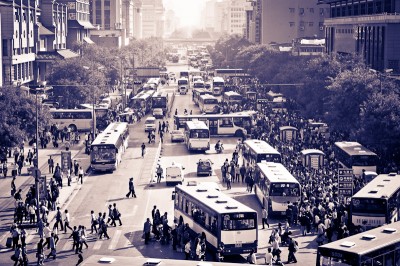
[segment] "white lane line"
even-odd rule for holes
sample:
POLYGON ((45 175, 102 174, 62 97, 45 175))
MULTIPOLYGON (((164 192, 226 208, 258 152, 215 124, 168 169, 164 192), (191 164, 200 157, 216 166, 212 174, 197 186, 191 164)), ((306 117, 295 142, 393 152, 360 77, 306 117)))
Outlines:
MULTIPOLYGON (((128 247, 128 246, 132 245, 133 238, 134 234, 132 232, 127 239, 124 245, 124 247, 128 247)), ((133 213, 129 216, 135 216, 138 209, 138 205, 135 205, 133 209, 133 213)))
POLYGON ((70 239, 68 239, 64 245, 62 249, 62 251, 65 251, 72 250, 73 241, 70 239))
POLYGON ((122 231, 120 230, 116 230, 115 234, 114 235, 113 237, 112 235, 112 239, 110 245, 108 247, 109 250, 111 250, 115 249, 116 246, 122 233, 122 231))
POLYGON ((29 233, 27 237, 26 238, 26 243, 27 245, 31 243, 34 237, 34 235, 32 232, 30 235, 29 233))
POLYGON ((102 239, 97 239, 93 247, 93 250, 99 250, 101 247, 104 240, 102 239))

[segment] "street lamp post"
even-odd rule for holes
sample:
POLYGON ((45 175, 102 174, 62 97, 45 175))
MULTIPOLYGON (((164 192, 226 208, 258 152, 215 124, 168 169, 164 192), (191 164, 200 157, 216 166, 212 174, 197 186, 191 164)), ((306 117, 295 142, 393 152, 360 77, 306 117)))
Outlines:
MULTIPOLYGON (((39 142, 38 143, 39 135, 39 124, 38 105, 38 93, 36 90, 35 96, 36 100, 35 101, 35 105, 36 111, 35 109, 36 123, 36 165, 37 166, 33 165, 38 168, 39 166, 39 142)), ((36 199, 37 205, 36 212, 37 218, 37 222, 39 222, 41 220, 39 204, 39 178, 41 177, 35 176, 34 175, 35 181, 36 199)))

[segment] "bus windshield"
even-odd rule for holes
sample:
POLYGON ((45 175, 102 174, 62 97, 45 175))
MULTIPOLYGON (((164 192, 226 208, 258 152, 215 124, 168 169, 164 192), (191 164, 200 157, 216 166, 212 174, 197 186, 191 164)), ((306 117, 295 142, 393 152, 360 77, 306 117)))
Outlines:
POLYGON ((223 214, 222 216, 223 222, 221 228, 221 230, 226 231, 235 230, 239 230, 254 229, 256 225, 256 220, 255 222, 256 217, 255 213, 232 213, 230 214, 223 214))
POLYGON ((92 153, 92 162, 97 163, 105 161, 108 162, 117 160, 116 159, 116 150, 114 146, 106 145, 95 145, 97 146, 93 146, 92 153))
POLYGON ((352 165, 355 166, 372 166, 377 165, 377 158, 376 156, 366 155, 358 155, 356 156, 352 156, 352 165))
POLYGON ((178 80, 178 85, 187 85, 188 83, 188 81, 186 80, 178 80))
POLYGON ((213 86, 219 87, 224 86, 224 83, 222 82, 213 82, 213 86))
POLYGON ((299 184, 293 183, 272 183, 271 186, 271 191, 270 196, 291 196, 296 197, 300 196, 300 193, 299 184))
POLYGON ((194 129, 190 131, 190 138, 209 138, 209 131, 205 129, 194 129))
POLYGON ((152 107, 155 108, 161 108, 166 107, 167 103, 167 101, 166 97, 153 97, 152 100, 152 107))
POLYGON ((386 209, 387 211, 386 204, 387 201, 384 199, 364 198, 353 198, 352 201, 352 212, 355 213, 360 213, 381 214, 386 214, 386 209))
POLYGON ((218 100, 216 99, 204 99, 204 104, 217 104, 218 102, 218 100))
POLYGON ((281 156, 278 154, 258 154, 257 158, 257 162, 267 161, 268 162, 280 162, 281 160, 281 156))

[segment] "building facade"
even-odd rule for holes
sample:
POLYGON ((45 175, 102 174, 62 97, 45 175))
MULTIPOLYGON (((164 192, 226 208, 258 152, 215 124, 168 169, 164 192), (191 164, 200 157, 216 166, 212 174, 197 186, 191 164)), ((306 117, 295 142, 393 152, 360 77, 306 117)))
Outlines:
POLYGON ((326 53, 331 53, 358 54, 363 57, 367 65, 376 70, 392 69, 398 73, 400 64, 400 0, 373 0, 367 1, 363 0, 343 1, 328 1, 322 1, 330 6, 330 14, 331 18, 325 20, 326 53))
POLYGON ((324 19, 329 17, 329 6, 323 3, 322 4, 315 0, 253 0, 252 3, 253 10, 247 12, 248 19, 247 26, 249 33, 249 40, 259 44, 282 43, 290 43, 295 39, 308 37, 319 38, 324 38, 324 19))
POLYGON ((34 80, 35 45, 37 39, 35 27, 38 9, 38 3, 34 1, 14 0, 0 2, 1 26, 2 48, 2 85, 20 85, 25 84, 34 80))
POLYGON ((142 38, 157 37, 164 37, 164 12, 165 10, 163 5, 162 0, 142 0, 142 38))

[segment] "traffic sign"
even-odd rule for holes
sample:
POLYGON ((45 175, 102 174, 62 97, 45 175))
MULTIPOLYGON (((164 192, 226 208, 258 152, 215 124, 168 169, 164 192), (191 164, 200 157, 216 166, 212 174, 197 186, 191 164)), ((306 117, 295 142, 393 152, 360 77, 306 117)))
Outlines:
POLYGON ((32 176, 36 179, 40 178, 41 174, 40 168, 39 170, 37 167, 33 167, 31 171, 32 171, 32 176))
POLYGON ((338 194, 342 196, 349 197, 351 197, 353 194, 353 170, 351 169, 346 169, 340 168, 342 169, 338 169, 338 194))

